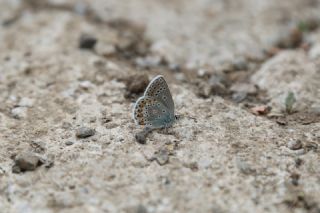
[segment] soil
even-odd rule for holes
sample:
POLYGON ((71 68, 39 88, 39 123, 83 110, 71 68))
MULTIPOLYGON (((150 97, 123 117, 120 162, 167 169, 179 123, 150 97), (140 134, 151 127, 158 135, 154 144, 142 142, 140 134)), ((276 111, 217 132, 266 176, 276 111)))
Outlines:
POLYGON ((28 0, 22 1, 0 0, 0 212, 140 212, 314 212, 320 212, 320 4, 317 0, 300 1, 206 0, 189 1, 175 0, 141 0, 137 1, 97 0, 28 0), (164 75, 172 94, 178 119, 170 128, 146 132, 132 120, 132 109, 137 98, 142 96, 149 81, 157 75, 164 75))

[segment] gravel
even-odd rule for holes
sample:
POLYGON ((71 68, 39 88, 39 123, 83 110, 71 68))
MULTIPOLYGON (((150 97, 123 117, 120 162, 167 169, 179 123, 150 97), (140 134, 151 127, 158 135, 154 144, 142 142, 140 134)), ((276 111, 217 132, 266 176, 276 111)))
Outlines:
POLYGON ((16 173, 28 171, 34 171, 37 167, 41 165, 39 156, 31 152, 22 152, 15 157, 15 163, 12 169, 13 173, 16 173))
POLYGON ((79 39, 79 48, 84 49, 93 49, 96 43, 97 43, 97 39, 93 36, 88 34, 82 34, 79 39))
POLYGON ((94 135, 97 132, 93 129, 88 127, 81 127, 77 129, 76 132, 76 137, 79 138, 87 138, 94 135))
POLYGON ((155 155, 155 159, 159 165, 163 166, 164 165, 168 163, 169 161, 169 151, 168 153, 167 149, 160 149, 155 155))
POLYGON ((288 145, 287 145, 289 149, 294 150, 298 150, 302 148, 302 144, 301 140, 297 140, 291 139, 288 143, 288 145))

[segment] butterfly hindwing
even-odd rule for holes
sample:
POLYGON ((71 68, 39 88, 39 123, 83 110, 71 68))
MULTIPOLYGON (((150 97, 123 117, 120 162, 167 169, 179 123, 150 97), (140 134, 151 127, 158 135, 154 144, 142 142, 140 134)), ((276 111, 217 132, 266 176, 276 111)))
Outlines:
POLYGON ((173 123, 174 119, 174 105, 172 97, 170 91, 166 82, 162 76, 157 76, 150 82, 143 96, 138 99, 134 107, 133 116, 137 124, 147 126, 151 128, 160 128, 169 126, 173 123))
POLYGON ((139 98, 135 106, 134 111, 134 118, 140 126, 141 125, 145 125, 154 128, 159 128, 165 126, 165 121, 169 118, 170 114, 169 110, 160 102, 155 99, 155 98, 147 96, 142 96, 144 97, 139 98))

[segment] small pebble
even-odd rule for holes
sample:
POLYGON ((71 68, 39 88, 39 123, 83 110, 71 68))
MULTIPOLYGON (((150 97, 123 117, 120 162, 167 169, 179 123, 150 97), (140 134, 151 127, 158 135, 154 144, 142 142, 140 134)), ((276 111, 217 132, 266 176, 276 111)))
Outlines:
POLYGON ((79 138, 86 138, 94 135, 95 134, 95 130, 91 128, 85 127, 80 127, 80 128, 76 130, 76 137, 79 138))
POLYGON ((286 118, 282 117, 280 117, 276 119, 276 122, 280 125, 287 125, 288 122, 287 122, 286 118))
POLYGON ((248 68, 248 64, 246 60, 244 58, 240 57, 240 58, 235 59, 232 63, 234 70, 247 70, 248 68))
POLYGON ((228 92, 225 85, 225 76, 221 74, 222 75, 212 75, 209 80, 208 82, 209 86, 210 84, 211 94, 216 95, 224 95, 228 93, 228 92))
POLYGON ((237 92, 233 94, 232 95, 232 100, 238 103, 242 102, 243 101, 247 98, 247 93, 245 92, 237 92))
POLYGON ((64 129, 68 129, 72 127, 72 124, 68 122, 63 122, 61 127, 64 129))
POLYGON ((107 56, 111 56, 115 54, 116 52, 116 47, 112 44, 108 44, 101 42, 99 42, 96 46, 95 51, 96 49, 97 54, 107 57, 107 56))
POLYGON ((136 139, 138 143, 142 144, 146 144, 146 135, 143 131, 141 132, 136 133, 135 138, 136 139))
POLYGON ((97 118, 94 116, 93 116, 89 118, 89 122, 92 123, 96 122, 97 118))
POLYGON ((32 107, 34 102, 32 99, 25 97, 21 98, 21 99, 18 104, 19 107, 32 107))
POLYGON ((295 186, 298 186, 299 184, 300 175, 296 173, 294 173, 290 175, 292 184, 295 186))
POLYGON ((300 155, 304 155, 306 152, 306 150, 302 148, 300 149, 292 151, 295 153, 293 154, 300 155))
POLYGON ((142 168, 147 166, 149 163, 146 159, 142 153, 138 152, 134 153, 133 152, 133 156, 132 154, 130 161, 131 160, 133 166, 138 168, 142 168))
POLYGON ((158 164, 162 166, 163 165, 167 164, 169 161, 169 154, 167 150, 165 149, 161 149, 156 153, 155 158, 158 164))
POLYGON ((300 167, 303 163, 303 160, 301 158, 297 158, 296 157, 295 162, 296 167, 300 167))
POLYGON ((109 117, 104 115, 101 119, 101 124, 105 124, 111 122, 112 121, 112 117, 109 117))
POLYGON ((52 167, 53 167, 54 163, 54 155, 50 154, 46 156, 42 156, 40 159, 40 163, 44 165, 44 167, 48 169, 52 167))
POLYGON ((186 77, 184 73, 180 72, 182 73, 175 73, 175 75, 174 76, 177 81, 182 81, 180 82, 185 81, 186 81, 186 77))
POLYGON ((88 90, 94 86, 90 81, 81 81, 79 84, 79 86, 83 89, 88 90))
POLYGON ((22 152, 15 157, 15 164, 12 168, 12 172, 15 173, 23 172, 28 171, 32 171, 36 169, 36 167, 40 166, 41 164, 40 158, 35 154, 31 152, 22 152))
POLYGON ((178 64, 172 63, 171 62, 168 66, 171 71, 176 72, 180 72, 181 70, 181 66, 178 64))
POLYGON ((314 45, 313 45, 309 52, 309 56, 311 59, 315 59, 320 58, 320 45, 319 43, 314 45))
POLYGON ((255 173, 255 169, 254 169, 245 161, 239 157, 237 157, 236 160, 236 164, 238 168, 243 174, 247 175, 255 173))
POLYGON ((27 117, 27 108, 25 107, 16 107, 12 109, 11 112, 12 117, 16 119, 21 119, 27 117))
POLYGON ((83 34, 80 36, 79 43, 79 48, 82 49, 93 49, 96 43, 97 43, 97 39, 91 35, 87 34, 83 34))
POLYGON ((299 140, 290 140, 287 145, 289 149, 294 150, 298 150, 302 148, 302 142, 299 140))
POLYGON ((205 69, 199 69, 197 72, 197 76, 199 77, 203 77, 209 72, 205 69))
POLYGON ((39 153, 44 153, 46 149, 46 144, 42 141, 32 141, 31 140, 30 145, 33 149, 34 152, 39 153))
POLYGON ((150 128, 147 127, 145 128, 140 132, 136 133, 135 137, 138 143, 143 144, 147 143, 146 142, 146 138, 148 134, 152 131, 150 128))
POLYGON ((135 61, 136 65, 142 68, 149 68, 156 67, 160 65, 162 60, 160 56, 153 56, 149 55, 151 56, 142 57, 138 57, 135 61))
POLYGON ((238 92, 243 92, 247 94, 253 95, 257 93, 257 87, 255 85, 246 83, 237 83, 233 84, 230 88, 230 91, 235 93, 238 92))
POLYGON ((211 87, 207 84, 201 81, 201 82, 198 83, 197 87, 198 91, 197 89, 197 94, 199 97, 206 98, 210 97, 211 93, 211 87))
POLYGON ((197 162, 185 162, 183 165, 187 168, 191 169, 193 171, 198 171, 199 170, 199 166, 197 162))
POLYGON ((69 146, 74 144, 75 143, 71 141, 67 141, 66 140, 65 145, 69 146))

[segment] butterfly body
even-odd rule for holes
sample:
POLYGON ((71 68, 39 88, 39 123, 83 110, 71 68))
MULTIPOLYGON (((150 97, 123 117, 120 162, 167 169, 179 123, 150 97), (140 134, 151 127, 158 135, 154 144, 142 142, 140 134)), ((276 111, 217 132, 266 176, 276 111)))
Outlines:
POLYGON ((145 126, 152 129, 162 128, 166 128, 171 126, 175 120, 174 109, 174 103, 170 91, 166 82, 163 76, 159 75, 154 78, 149 84, 145 91, 144 96, 140 97, 137 101, 134 107, 133 116, 134 119, 137 124, 145 126))

